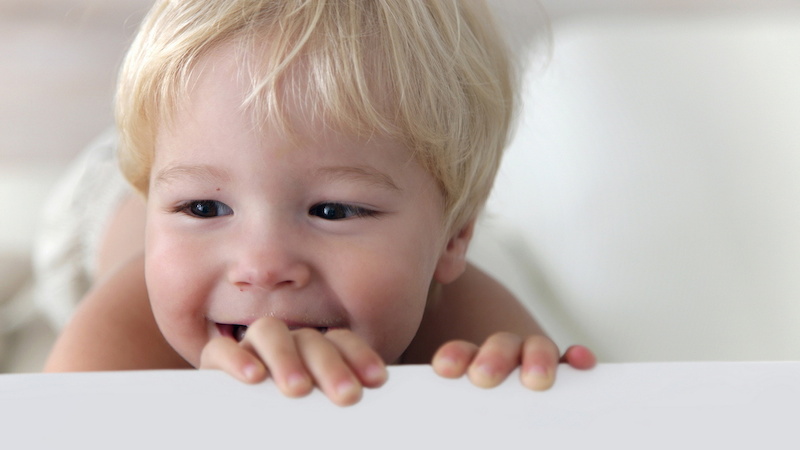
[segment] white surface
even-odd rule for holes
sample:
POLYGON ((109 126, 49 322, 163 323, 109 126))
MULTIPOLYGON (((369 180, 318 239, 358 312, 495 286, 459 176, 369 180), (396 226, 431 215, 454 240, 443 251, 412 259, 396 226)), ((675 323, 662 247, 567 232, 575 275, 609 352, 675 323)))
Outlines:
POLYGON ((799 363, 664 363, 604 365, 585 373, 562 368, 557 385, 549 392, 538 393, 525 390, 513 379, 490 391, 469 386, 467 379, 447 380, 438 377, 426 366, 390 367, 390 382, 380 389, 367 391, 361 403, 347 408, 335 407, 318 391, 303 399, 285 399, 270 382, 249 387, 217 371, 118 372, 114 373, 14 375, 0 376, 0 420, 4 446, 11 448, 135 448, 332 448, 336 449, 485 448, 594 448, 607 449, 742 448, 791 448, 795 445, 796 419, 800 412, 799 363))

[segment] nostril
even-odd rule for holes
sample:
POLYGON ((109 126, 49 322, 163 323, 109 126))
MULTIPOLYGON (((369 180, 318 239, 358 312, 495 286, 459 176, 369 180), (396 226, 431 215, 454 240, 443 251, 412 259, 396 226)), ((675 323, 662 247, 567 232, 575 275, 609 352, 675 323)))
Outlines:
POLYGON ((254 285, 247 281, 237 281, 233 282, 233 284, 238 290, 240 292, 244 292, 248 290, 253 287, 253 286, 254 285))

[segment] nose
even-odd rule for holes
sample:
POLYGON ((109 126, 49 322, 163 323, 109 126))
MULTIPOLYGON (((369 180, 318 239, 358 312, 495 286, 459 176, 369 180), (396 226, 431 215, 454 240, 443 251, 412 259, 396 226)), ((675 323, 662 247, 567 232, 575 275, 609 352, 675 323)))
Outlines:
POLYGON ((256 226, 243 227, 235 238, 237 242, 233 246, 228 266, 228 280, 240 289, 257 288, 268 290, 283 288, 302 288, 310 283, 312 271, 309 263, 303 256, 302 239, 298 239, 291 227, 263 226, 256 226))

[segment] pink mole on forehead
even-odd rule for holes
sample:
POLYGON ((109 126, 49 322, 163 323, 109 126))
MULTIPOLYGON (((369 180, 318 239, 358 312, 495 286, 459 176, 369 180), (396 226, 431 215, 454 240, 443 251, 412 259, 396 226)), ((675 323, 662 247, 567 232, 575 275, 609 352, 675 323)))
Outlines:
POLYGON ((220 191, 222 189, 218 187, 217 186, 216 191, 220 191))

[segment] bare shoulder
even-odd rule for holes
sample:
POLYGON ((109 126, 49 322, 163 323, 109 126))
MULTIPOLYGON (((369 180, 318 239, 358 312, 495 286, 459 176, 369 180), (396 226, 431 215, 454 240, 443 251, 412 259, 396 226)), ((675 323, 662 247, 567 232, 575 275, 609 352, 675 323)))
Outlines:
POLYGON ((435 351, 445 342, 456 339, 466 340, 479 345, 488 337, 498 331, 512 332, 521 336, 545 334, 535 319, 510 291, 496 280, 472 264, 468 264, 464 273, 452 283, 440 286, 432 295, 417 334, 404 355, 404 363, 429 363, 435 351))
POLYGON ((72 319, 58 338, 45 366, 46 372, 149 369, 189 367, 187 363, 172 350, 159 331, 150 308, 144 277, 144 258, 142 252, 119 265, 97 282, 82 301, 72 319))

